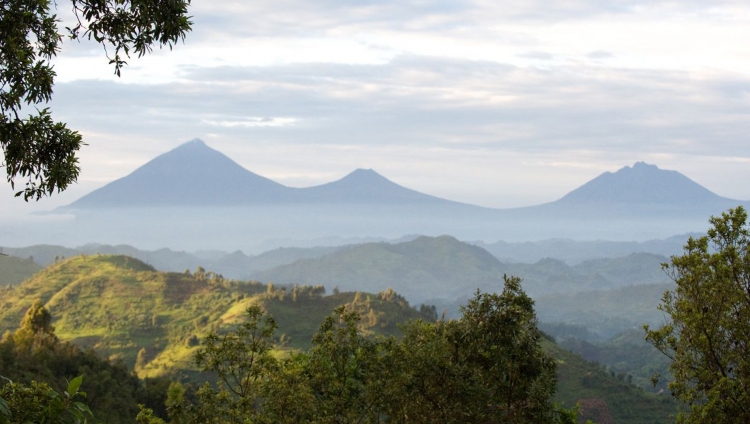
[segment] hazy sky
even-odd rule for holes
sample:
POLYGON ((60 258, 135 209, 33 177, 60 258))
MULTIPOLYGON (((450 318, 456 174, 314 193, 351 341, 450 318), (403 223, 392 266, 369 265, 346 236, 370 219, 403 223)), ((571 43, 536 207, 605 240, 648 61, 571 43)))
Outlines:
MULTIPOLYGON (((125 175, 153 157, 197 137, 250 170, 290 186, 309 186, 336 180, 356 168, 372 168, 399 184, 444 198, 493 207, 513 207, 553 201, 604 171, 613 171, 640 160, 683 173, 723 196, 750 200, 750 50, 750 4, 745 1, 686 1, 518 0, 384 1, 328 0, 220 1, 192 0, 193 29, 183 45, 130 61, 121 78, 116 78, 99 45, 67 41, 55 63, 58 76, 52 108, 54 115, 82 133, 88 145, 81 152, 82 173, 78 184, 65 193, 31 206, 11 197, 6 183, 0 189, 0 204, 6 212, 45 209, 70 202, 96 188, 125 175)), ((59 14, 67 20, 69 4, 59 1, 59 14)))

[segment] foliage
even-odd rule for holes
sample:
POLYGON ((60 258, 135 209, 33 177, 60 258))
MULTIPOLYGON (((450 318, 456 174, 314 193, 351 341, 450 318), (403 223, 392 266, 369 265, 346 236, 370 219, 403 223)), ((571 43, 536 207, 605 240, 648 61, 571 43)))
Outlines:
POLYGON ((33 381, 27 386, 9 381, 0 389, 0 424, 15 424, 38 423, 71 424, 86 423, 86 416, 93 417, 92 413, 88 406, 79 400, 86 397, 86 393, 79 390, 83 379, 81 375, 69 381, 63 397, 46 384, 33 381))
POLYGON ((373 340, 361 335, 358 329, 359 313, 340 306, 323 321, 318 332, 313 339, 313 346, 309 352, 306 365, 309 376, 309 386, 314 397, 313 412, 313 422, 330 423, 339 423, 360 422, 369 423, 378 422, 382 412, 382 391, 377 389, 390 374, 380 361, 386 342, 373 340))
MULTIPOLYGON (((62 37, 58 32, 56 16, 52 12, 53 3, 49 0, 10 0, 2 2, 0 20, 0 145, 4 153, 4 164, 8 181, 15 189, 15 178, 26 179, 25 189, 15 192, 26 200, 52 194, 55 190, 60 191, 76 180, 80 171, 76 154, 83 142, 80 134, 53 120, 49 108, 37 108, 52 99, 55 72, 50 62, 60 49, 62 37), (35 110, 27 117, 21 117, 31 109, 35 110)), ((91 0, 71 0, 79 24, 67 29, 72 40, 84 37, 114 48, 114 56, 109 59, 118 77, 125 62, 121 52, 128 58, 131 49, 140 56, 151 51, 153 44, 172 46, 186 35, 191 23, 187 15, 188 0, 95 1, 91 0)))
POLYGON ((672 321, 658 329, 650 330, 646 325, 647 339, 673 360, 670 367, 674 380, 668 385, 675 396, 690 405, 690 411, 679 416, 679 422, 694 423, 705 422, 728 423, 750 423, 750 304, 750 234, 747 224, 747 214, 742 206, 710 219, 712 226, 705 236, 695 239, 691 237, 685 246, 683 256, 672 257, 671 264, 665 266, 677 285, 676 289, 665 293, 660 308, 672 321))
MULTIPOLYGON (((479 423, 574 422, 576 412, 555 407, 551 401, 555 388, 555 362, 543 351, 531 300, 522 292, 518 278, 506 278, 502 294, 477 294, 464 309, 462 320, 433 322, 413 321, 404 325, 404 338, 370 337, 359 330, 361 315, 352 307, 341 306, 323 320, 309 350, 279 361, 266 353, 274 324, 257 309, 247 309, 248 321, 223 339, 211 334, 196 355, 196 362, 207 370, 217 371, 220 381, 216 389, 207 383, 197 392, 197 402, 188 401, 184 389, 177 385, 169 392, 170 414, 176 422, 260 422, 373 423, 387 422, 400 423, 479 423), (239 389, 245 380, 252 389, 239 389)), ((385 292, 380 296, 385 300, 398 298, 395 293, 385 292)))
POLYGON ((543 351, 540 343, 541 335, 538 329, 532 301, 521 289, 520 279, 504 277, 505 285, 501 294, 478 294, 462 309, 463 317, 453 328, 449 328, 449 339, 458 355, 458 360, 465 362, 471 371, 469 378, 477 384, 472 394, 475 407, 469 412, 476 415, 469 421, 476 422, 494 422, 501 421, 510 423, 535 422, 550 422, 554 411, 549 400, 554 393, 556 382, 554 360, 543 351))
POLYGON ((155 416, 153 410, 149 408, 144 407, 143 405, 139 405, 140 410, 136 418, 136 424, 166 424, 164 420, 159 417, 155 416))
POLYGON ((67 393, 72 393, 70 383, 82 381, 73 377, 85 375, 89 406, 98 418, 110 423, 130 422, 138 409, 137 404, 142 403, 159 411, 162 416, 166 416, 166 411, 161 406, 164 402, 166 388, 163 382, 156 380, 139 381, 121 362, 111 362, 100 358, 92 351, 82 351, 74 345, 58 340, 51 325, 51 314, 38 302, 28 309, 22 321, 21 327, 15 333, 6 333, 0 342, 0 374, 22 384, 34 381, 44 382, 52 391, 68 389, 67 393))
POLYGON ((233 332, 220 336, 215 333, 210 333, 204 340, 201 348, 195 353, 195 362, 202 371, 216 372, 221 382, 221 390, 226 389, 232 394, 231 398, 240 403, 237 407, 245 411, 252 411, 260 393, 259 384, 261 380, 275 364, 276 360, 270 353, 273 346, 273 335, 277 325, 272 318, 265 316, 262 310, 257 306, 253 306, 246 309, 247 321, 239 325, 233 332))

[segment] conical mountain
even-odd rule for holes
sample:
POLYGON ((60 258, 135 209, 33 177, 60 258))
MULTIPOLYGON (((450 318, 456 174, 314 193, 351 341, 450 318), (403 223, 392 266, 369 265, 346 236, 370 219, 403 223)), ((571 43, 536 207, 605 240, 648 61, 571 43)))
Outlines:
POLYGON ((223 154, 209 147, 201 140, 195 139, 155 158, 128 175, 112 182, 92 192, 71 204, 68 208, 181 206, 216 206, 284 202, 295 190, 248 171, 223 154))
POLYGON ((680 173, 676 171, 663 170, 654 165, 647 164, 643 162, 637 162, 632 167, 626 166, 614 173, 606 172, 569 193, 555 203, 560 204, 584 204, 588 203, 611 204, 640 204, 685 206, 694 205, 703 205, 711 203, 737 202, 730 199, 719 196, 680 173))
POLYGON ((357 169, 340 179, 323 185, 303 189, 305 201, 319 203, 388 203, 392 204, 409 203, 452 202, 425 194, 406 188, 391 181, 371 169, 357 169))
MULTIPOLYGON (((516 218, 534 219, 538 222, 559 219, 570 225, 574 222, 603 222, 625 219, 632 223, 627 225, 620 221, 607 230, 618 231, 621 239, 633 239, 633 231, 629 230, 640 225, 653 225, 663 229, 681 222, 701 223, 701 227, 693 224, 675 227, 674 233, 695 231, 699 230, 710 216, 719 214, 730 208, 748 204, 748 202, 721 197, 676 171, 666 170, 638 161, 632 166, 626 166, 613 173, 606 172, 570 192, 557 201, 541 205, 515 209, 508 211, 516 218)), ((660 233, 665 237, 670 233, 660 233)))

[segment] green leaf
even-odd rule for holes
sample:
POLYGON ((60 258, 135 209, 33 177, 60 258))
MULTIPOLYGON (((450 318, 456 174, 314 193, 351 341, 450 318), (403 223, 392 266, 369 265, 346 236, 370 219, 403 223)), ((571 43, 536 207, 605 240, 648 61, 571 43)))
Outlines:
POLYGON ((75 401, 77 402, 73 402, 73 405, 81 411, 91 413, 90 408, 85 404, 81 402, 75 401))
POLYGON ((81 385, 83 380, 83 376, 78 376, 69 382, 67 390, 67 393, 71 396, 75 395, 78 391, 78 390, 81 385))
POLYGON ((11 412, 7 403, 4 399, 0 398, 0 417, 1 421, 0 422, 6 422, 5 417, 9 417, 11 416, 11 412))

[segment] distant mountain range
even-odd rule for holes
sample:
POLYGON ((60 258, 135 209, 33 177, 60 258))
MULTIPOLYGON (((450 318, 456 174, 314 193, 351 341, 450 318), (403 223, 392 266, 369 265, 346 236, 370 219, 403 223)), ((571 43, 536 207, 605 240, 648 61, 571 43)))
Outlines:
MULTIPOLYGON (((0 235, 5 245, 16 246, 50 243, 72 246, 93 243, 126 244, 148 249, 210 250, 256 252, 275 247, 311 246, 310 239, 351 240, 395 239, 411 233, 432 236, 448 234, 460 239, 489 243, 498 240, 509 242, 557 239, 631 241, 663 239, 679 234, 705 232, 709 217, 748 202, 718 196, 678 172, 665 170, 640 162, 613 173, 604 173, 556 201, 540 205, 513 209, 492 209, 439 198, 398 185, 373 170, 356 170, 338 181, 307 188, 288 187, 246 170, 226 156, 198 140, 193 140, 157 157, 126 176, 110 183, 51 213, 54 217, 23 226, 0 223, 0 235)), ((581 258, 565 257, 573 262, 581 258)))
POLYGON ((304 188, 291 188, 246 170, 223 154, 207 146, 203 141, 195 139, 155 158, 126 176, 110 183, 86 195, 64 208, 69 209, 157 207, 170 206, 202 206, 207 207, 228 206, 308 204, 353 203, 406 204, 448 204, 457 203, 424 194, 401 186, 392 182, 371 169, 358 169, 339 180, 319 186, 304 188))
MULTIPOLYGON (((211 148, 199 139, 195 139, 155 158, 128 175, 91 192, 64 208, 68 210, 116 207, 120 208, 201 206, 208 207, 262 205, 315 204, 359 204, 400 205, 419 204, 437 207, 445 206, 487 209, 435 197, 409 189, 394 183, 371 169, 358 169, 339 180, 319 186, 304 188, 291 188, 246 170, 223 154, 211 148)), ((606 172, 554 202, 539 206, 511 209, 525 214, 554 211, 561 213, 565 210, 620 211, 624 208, 693 209, 715 209, 722 210, 743 202, 718 196, 676 171, 663 170, 643 162, 637 162, 633 167, 627 166, 614 173, 606 172)))
MULTIPOLYGON (((391 240, 365 240, 353 241, 343 245, 339 243, 302 248, 276 248, 253 255, 241 252, 211 251, 186 252, 163 248, 151 251, 143 250, 127 245, 88 244, 74 248, 52 245, 37 245, 20 248, 15 248, 0 246, 0 252, 4 252, 11 256, 0 256, 0 285, 16 284, 46 266, 52 265, 58 260, 84 254, 88 255, 105 254, 126 255, 140 260, 162 271, 180 272, 197 269, 199 266, 232 279, 248 279, 270 269, 291 264, 304 259, 308 260, 331 255, 339 251, 350 251, 364 245, 381 247, 385 244, 400 245, 393 250, 407 251, 425 244, 425 240, 451 239, 450 237, 432 238, 413 235, 391 240), (421 238, 423 243, 404 244, 421 238)), ((663 240, 654 240, 646 242, 620 242, 590 241, 586 242, 558 239, 535 242, 512 243, 500 241, 494 243, 472 242, 468 244, 479 246, 509 267, 520 272, 526 277, 538 275, 528 271, 541 264, 547 269, 553 268, 568 269, 587 261, 589 267, 601 259, 611 264, 624 260, 615 258, 631 257, 644 259, 653 267, 670 255, 679 255, 689 235, 682 235, 663 240)), ((441 262, 449 250, 437 249, 434 253, 441 262)), ((644 278, 645 281, 657 281, 666 275, 659 274, 655 278, 644 278)), ((610 278, 615 272, 605 272, 610 278)), ((633 269, 626 273, 630 279, 633 269)), ((356 268, 362 265, 351 265, 356 268)))

